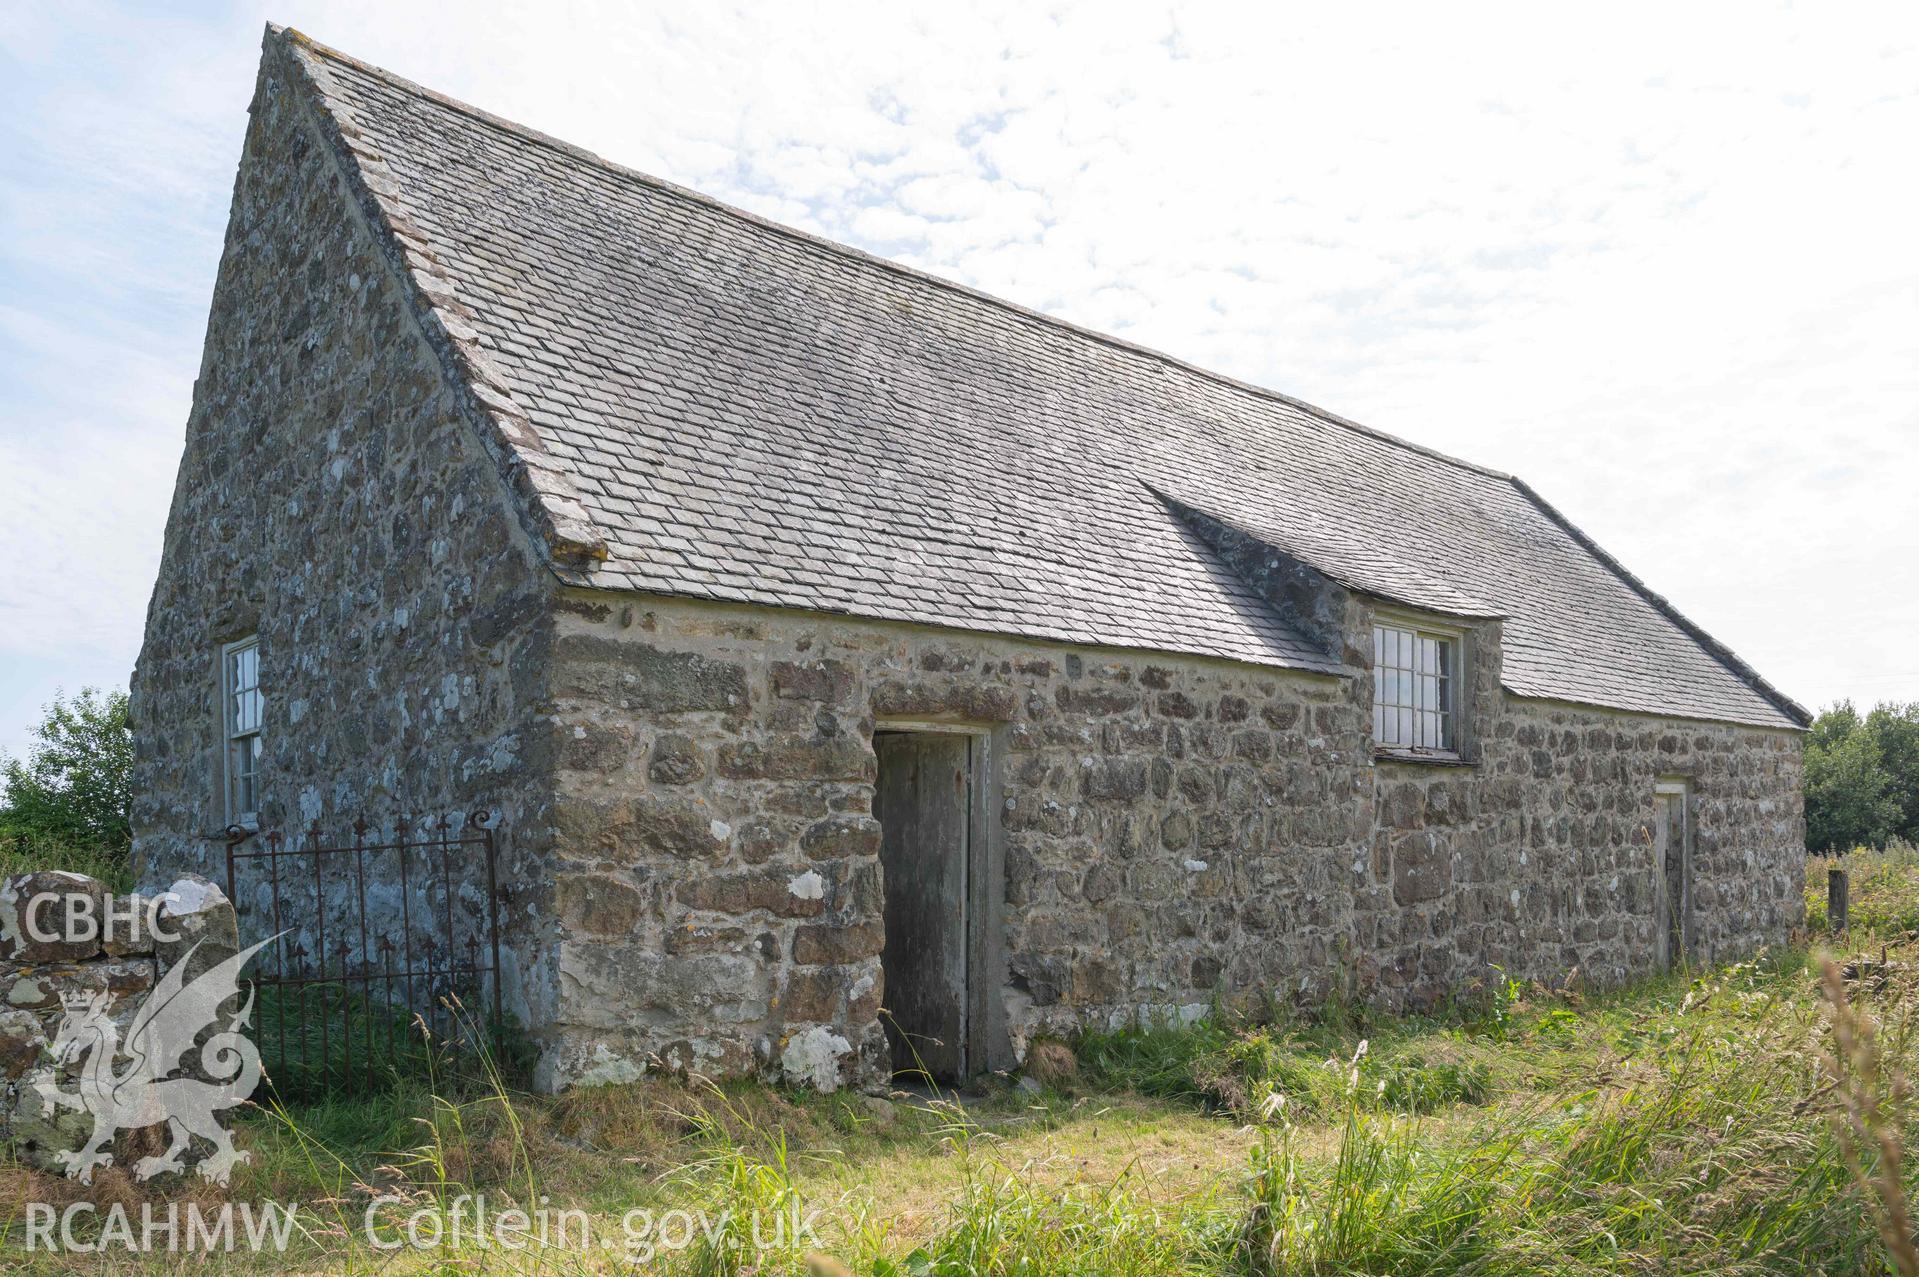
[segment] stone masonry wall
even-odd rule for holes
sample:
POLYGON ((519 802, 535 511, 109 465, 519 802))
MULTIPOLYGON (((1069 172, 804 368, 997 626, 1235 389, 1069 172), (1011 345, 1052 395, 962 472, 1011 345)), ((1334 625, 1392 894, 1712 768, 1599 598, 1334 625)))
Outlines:
POLYGON ((1656 949, 1652 795, 1658 780, 1685 779, 1692 785, 1695 827, 1692 958, 1707 962, 1735 958, 1784 940, 1803 920, 1804 849, 1800 742, 1794 734, 1506 699, 1477 768, 1456 770, 1381 761, 1377 768, 1378 830, 1373 853, 1381 866, 1391 865, 1394 910, 1382 910, 1354 933, 1360 985, 1403 990, 1423 1002, 1496 964, 1517 977, 1557 980, 1576 969, 1592 984, 1613 985, 1652 972, 1656 949))
MULTIPOLYGON (((548 1084, 628 1078, 655 1066, 784 1076, 823 1085, 876 1082, 884 1070, 881 882, 872 731, 890 720, 944 719, 991 726, 998 744, 1007 977, 1001 997, 1016 1052, 1035 1036, 1157 1012, 1194 1016, 1219 995, 1258 1006, 1341 993, 1397 1006, 1427 1005, 1500 967, 1522 977, 1558 978, 1574 967, 1604 984, 1648 971, 1653 961, 1651 824, 1655 781, 1685 775, 1697 792, 1699 938, 1706 956, 1722 957, 1780 939, 1797 920, 1800 861, 1799 744, 1793 735, 1515 701, 1499 690, 1497 624, 1478 627, 1469 685, 1475 766, 1447 767, 1373 760, 1368 679, 1304 675, 1197 658, 1075 649, 892 624, 647 597, 573 594, 563 601, 553 653, 558 996, 545 1065, 548 1084)), ((1370 611, 1357 605, 1347 623, 1370 634, 1370 611)))
MULTIPOLYGON (((136 859, 147 878, 191 868, 223 881, 219 654, 223 643, 258 633, 265 707, 260 824, 297 836, 316 820, 331 837, 349 840, 356 817, 388 830, 402 812, 461 820, 482 807, 500 812, 510 882, 539 880, 520 867, 538 860, 552 778, 536 723, 546 691, 552 580, 449 385, 302 94, 290 90, 282 58, 262 62, 163 556, 133 687, 136 859)), ((540 1017, 538 938, 523 925, 533 902, 523 893, 511 900, 508 1000, 528 1020, 540 1017)))
POLYGON ((606 602, 582 595, 567 605, 555 651, 560 1012, 553 1081, 629 1076, 650 1058, 700 1070, 817 1072, 811 1051, 835 1038, 849 1078, 872 1079, 885 1053, 878 1025, 882 904, 871 735, 880 720, 943 718, 1002 725, 1009 1023, 1017 1044, 1038 1027, 1112 1015, 1142 1000, 1170 1007, 1204 1002, 1218 982, 1265 983, 1297 964, 1329 966, 1339 916, 1328 903, 1370 829, 1372 800, 1356 760, 1341 751, 1358 727, 1340 681, 1287 676, 1227 663, 1090 653, 859 622, 650 599, 606 602))

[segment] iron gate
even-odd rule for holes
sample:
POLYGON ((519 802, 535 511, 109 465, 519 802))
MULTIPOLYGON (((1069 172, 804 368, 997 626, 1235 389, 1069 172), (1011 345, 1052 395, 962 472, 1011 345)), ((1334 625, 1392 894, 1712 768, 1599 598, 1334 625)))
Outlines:
POLYGON ((463 819, 401 817, 382 830, 356 819, 349 840, 329 840, 317 821, 295 838, 232 829, 226 847, 226 890, 237 911, 242 944, 273 937, 256 963, 254 1033, 271 1081, 281 1094, 372 1086, 384 1072, 431 1066, 444 1055, 487 1048, 501 1023, 499 912, 496 833, 486 812, 463 819))

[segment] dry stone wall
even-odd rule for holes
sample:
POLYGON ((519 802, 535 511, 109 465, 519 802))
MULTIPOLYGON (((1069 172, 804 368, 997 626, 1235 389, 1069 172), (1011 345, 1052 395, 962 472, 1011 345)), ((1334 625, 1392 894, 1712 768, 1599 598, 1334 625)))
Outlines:
MULTIPOLYGON (((47 1086, 70 1092, 85 1060, 56 1058, 52 1050, 70 999, 101 998, 115 1030, 122 1035, 163 974, 191 955, 188 977, 234 955, 237 946, 236 913, 216 885, 195 875, 177 880, 155 895, 115 894, 94 878, 59 870, 11 876, 0 882, 0 1139, 15 1158, 46 1170, 61 1171, 60 1153, 81 1147, 94 1126, 92 1113, 48 1101, 47 1086)), ((140 1136, 129 1130, 120 1144, 140 1136)))
MULTIPOLYGON (((1375 761, 1370 747, 1370 680, 1300 674, 1203 659, 1085 650, 786 611, 576 593, 563 600, 553 651, 557 996, 546 1066, 548 1083, 620 1079, 654 1066, 768 1074, 820 1085, 875 1082, 884 1071, 880 827, 872 814, 875 728, 933 719, 987 727, 997 750, 995 803, 1004 858, 1004 1013, 1014 1055, 1035 1037, 1150 1013, 1194 1017, 1218 997, 1268 1005, 1340 994, 1398 1006, 1429 1005, 1500 968, 1518 976, 1615 982, 1652 967, 1652 794, 1659 778, 1687 777, 1697 792, 1699 944, 1715 958, 1781 939, 1797 917, 1799 743, 1793 735, 1516 701, 1499 690, 1497 624, 1474 631, 1469 767, 1375 761)), ((1346 622, 1369 635, 1370 612, 1356 606, 1346 622)))

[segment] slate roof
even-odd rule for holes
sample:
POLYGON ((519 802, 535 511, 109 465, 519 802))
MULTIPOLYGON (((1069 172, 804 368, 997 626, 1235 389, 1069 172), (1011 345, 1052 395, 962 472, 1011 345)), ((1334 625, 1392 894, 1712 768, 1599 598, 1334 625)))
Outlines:
POLYGON ((1799 726, 1806 714, 1617 566, 1516 479, 1374 432, 1297 401, 786 228, 485 114, 277 29, 314 91, 426 291, 511 418, 507 449, 532 466, 546 501, 604 561, 558 570, 576 584, 813 609, 1087 644, 1183 652, 1321 671, 1339 669, 1218 560, 1173 511, 1182 502, 1286 550, 1349 586, 1417 607, 1505 618, 1504 683, 1519 695, 1766 726, 1799 726))

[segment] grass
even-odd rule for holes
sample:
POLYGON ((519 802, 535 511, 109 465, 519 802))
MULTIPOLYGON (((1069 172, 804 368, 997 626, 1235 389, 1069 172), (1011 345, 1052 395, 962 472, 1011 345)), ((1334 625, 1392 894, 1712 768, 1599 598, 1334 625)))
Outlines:
POLYGON ((1500 1019, 1519 997, 1514 990, 1486 1008, 1439 1017, 1384 1017, 1338 1007, 1307 1024, 1233 1026, 1216 1017, 1190 1027, 1146 1026, 1086 1035, 1075 1045, 1086 1072, 1104 1088, 1197 1102, 1226 1116, 1250 1120, 1273 1094, 1284 1096, 1293 1114, 1325 1117, 1343 1112, 1348 1100, 1348 1072, 1357 1068, 1363 1105, 1381 1111, 1428 1113, 1458 1104, 1481 1104, 1491 1096, 1497 1042, 1505 1035, 1500 1019), (1363 1039, 1369 1050, 1341 1064, 1363 1039))
POLYGON ((1850 927, 1854 932, 1888 938, 1919 934, 1919 847, 1895 838, 1885 849, 1859 848, 1839 858, 1817 857, 1809 861, 1806 883, 1807 925, 1815 935, 1829 931, 1827 912, 1827 870, 1838 866, 1846 869, 1850 879, 1850 927))
MULTIPOLYGON (((1805 946, 1601 994, 1519 985, 1492 971, 1478 996, 1430 1017, 1397 1018, 1337 1005, 1312 1021, 1154 1026, 1085 1036, 1038 1091, 1003 1082, 968 1100, 801 1095, 747 1084, 661 1078, 548 1098, 520 1094, 496 1069, 450 1076, 436 1063, 374 1095, 252 1113, 240 1134, 256 1161, 237 1171, 231 1197, 307 1203, 289 1256, 193 1258, 23 1255, 15 1233, 0 1246, 27 1271, 620 1272, 901 1275, 1021 1274, 1658 1273, 1914 1273, 1905 1147, 1915 1130, 1907 1088, 1919 1042, 1919 947, 1905 937, 1919 911, 1919 854, 1897 850, 1852 862, 1854 934, 1833 964, 1805 946), (489 1211, 573 1210, 594 1244, 520 1253, 467 1243, 434 1251, 375 1251, 363 1233, 368 1203, 390 1238, 414 1210, 446 1214, 465 1192, 485 1192, 489 1211)), ((27 1200, 74 1201, 77 1187, 17 1168, 7 1172, 0 1216, 27 1200)), ((149 1195, 113 1169, 87 1199, 137 1205, 149 1195)), ((154 1193, 212 1203, 221 1195, 191 1183, 154 1193)), ((1807 887, 1823 903, 1824 863, 1813 863, 1807 887)))
POLYGON ((128 892, 135 886, 129 853, 73 844, 12 829, 0 829, 0 878, 43 870, 55 869, 84 874, 99 880, 113 892, 128 892))
POLYGON ((438 1078, 459 1086, 492 1065, 510 1085, 527 1081, 534 1052, 511 1025, 494 1026, 482 1035, 475 1020, 447 1001, 431 1026, 424 1025, 401 1005, 381 997, 377 983, 373 994, 353 984, 261 987, 252 1016, 265 1074, 264 1095, 298 1109, 341 1092, 378 1095, 406 1085, 406 1079, 438 1078))

